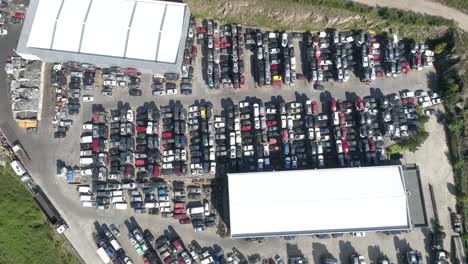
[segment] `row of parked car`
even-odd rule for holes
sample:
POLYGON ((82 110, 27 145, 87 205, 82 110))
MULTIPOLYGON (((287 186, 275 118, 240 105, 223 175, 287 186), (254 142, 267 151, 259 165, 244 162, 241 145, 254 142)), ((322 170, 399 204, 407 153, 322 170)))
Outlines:
POLYGON ((141 96, 142 94, 140 83, 141 81, 141 73, 133 68, 129 68, 112 67, 108 68, 104 68, 98 72, 100 80, 102 81, 102 89, 101 94, 104 96, 113 96, 113 89, 118 88, 116 87, 124 88, 124 87, 128 88, 129 94, 131 96, 141 96))
POLYGON ((294 85, 297 78, 296 69, 296 58, 291 35, 285 32, 262 32, 259 30, 255 30, 248 28, 246 31, 246 46, 252 49, 254 56, 254 60, 255 78, 259 86, 266 85, 281 86, 283 83, 289 85, 294 85))
POLYGON ((215 146, 214 145, 214 130, 217 123, 213 123, 212 104, 203 102, 205 103, 195 104, 189 107, 188 119, 190 135, 190 154, 191 158, 190 162, 191 174, 196 175, 209 174, 207 173, 216 174, 215 146))
POLYGON ((180 105, 167 105, 160 107, 162 123, 161 143, 163 152, 162 153, 163 158, 162 161, 162 174, 167 176, 175 174, 179 176, 187 174, 188 157, 186 148, 187 146, 187 139, 186 130, 187 126, 186 121, 189 116, 187 116, 187 110, 180 105))

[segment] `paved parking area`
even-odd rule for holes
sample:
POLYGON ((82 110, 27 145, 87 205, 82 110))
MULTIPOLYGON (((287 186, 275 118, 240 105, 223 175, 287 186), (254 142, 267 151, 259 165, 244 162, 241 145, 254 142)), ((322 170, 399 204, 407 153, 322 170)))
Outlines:
MULTIPOLYGON (((48 85, 44 91, 41 124, 37 135, 28 135, 16 127, 10 113, 5 78, 0 78, 2 117, 2 128, 6 128, 13 136, 12 140, 19 139, 32 159, 28 169, 34 179, 42 188, 67 222, 70 228, 65 234, 87 263, 100 263, 91 234, 94 230, 94 222, 116 224, 122 233, 119 239, 125 250, 136 263, 142 263, 142 259, 138 256, 126 237, 127 231, 124 221, 133 216, 132 210, 122 211, 111 210, 103 211, 82 207, 75 185, 67 185, 64 178, 56 178, 56 162, 59 158, 69 164, 78 164, 80 125, 91 118, 92 104, 83 103, 79 115, 73 118, 75 123, 64 139, 54 139, 52 123, 54 90, 48 85)), ((422 251, 427 261, 428 229, 415 229, 413 232, 397 236, 386 235, 381 233, 369 233, 366 237, 358 238, 347 235, 341 238, 323 239, 305 236, 293 241, 286 241, 280 238, 271 238, 260 244, 255 244, 242 240, 223 239, 218 236, 213 228, 196 234, 190 225, 179 225, 176 220, 147 215, 136 215, 135 218, 142 228, 149 228, 156 237, 169 227, 175 230, 186 243, 195 238, 202 246, 220 245, 228 253, 234 246, 246 255, 257 253, 264 257, 271 257, 278 254, 284 258, 288 255, 303 254, 311 260, 317 261, 321 253, 330 252, 342 262, 347 262, 349 254, 355 251, 365 256, 368 261, 376 263, 379 254, 385 254, 391 259, 401 261, 401 253, 410 247, 416 250, 422 251)), ((201 68, 196 66, 192 96, 181 95, 153 97, 150 90, 151 76, 143 74, 142 81, 143 96, 139 97, 130 97, 127 90, 116 91, 113 97, 101 97, 99 91, 95 91, 96 104, 101 104, 107 110, 115 107, 120 103, 127 103, 134 108, 152 100, 158 106, 168 104, 170 100, 179 101, 187 107, 197 100, 206 100, 212 102, 215 115, 220 113, 222 99, 231 98, 235 103, 249 96, 268 101, 273 97, 280 96, 286 101, 292 101, 304 94, 313 100, 324 101, 327 92, 338 99, 342 99, 381 93, 386 94, 406 89, 413 90, 436 87, 435 72, 430 69, 415 71, 397 78, 389 78, 377 79, 370 85, 363 84, 354 76, 346 83, 325 83, 326 92, 314 91, 307 82, 298 80, 294 86, 272 87, 256 87, 252 78, 247 78, 247 88, 240 90, 229 89, 209 90, 202 79, 201 68)), ((432 203, 427 189, 430 183, 434 188, 439 218, 449 238, 451 234, 449 210, 454 208, 455 202, 452 171, 447 156, 447 147, 443 126, 432 117, 427 128, 431 136, 416 154, 406 153, 404 162, 418 164, 421 171, 422 180, 428 215, 429 219, 433 218, 432 203)), ((15 38, 9 38, 0 52, 5 58, 15 46, 15 38)), ((250 51, 245 51, 245 71, 250 77, 250 51)), ((9 29, 11 35, 19 35, 19 28, 9 29)), ((45 80, 49 80, 48 73, 51 65, 47 65, 45 80)), ((201 53, 194 65, 201 65, 201 53)), ((300 50, 295 42, 296 53, 300 50)), ((298 60, 298 74, 301 68, 298 60)), ((446 249, 450 248, 446 239, 446 249)))
MULTIPOLYGON (((129 243, 125 236, 127 231, 123 222, 132 216, 134 212, 110 210, 104 211, 82 208, 74 185, 67 185, 63 179, 56 177, 55 166, 56 159, 62 159, 68 164, 78 164, 80 124, 91 118, 92 104, 82 103, 81 113, 75 119, 75 124, 64 139, 53 139, 53 131, 50 116, 53 110, 51 94, 45 94, 42 123, 37 136, 21 138, 27 151, 33 157, 29 168, 34 178, 44 189, 70 226, 67 236, 88 263, 98 263, 95 246, 91 236, 94 228, 94 221, 118 225, 123 235, 119 239, 127 253, 135 260, 141 260, 129 243)), ((157 216, 145 215, 136 215, 136 219, 142 228, 148 228, 156 235, 160 234, 170 225, 186 243, 195 238, 203 246, 221 245, 227 253, 234 246, 247 255, 258 253, 265 257, 294 255, 300 252, 310 259, 317 259, 322 252, 329 252, 346 263, 350 252, 356 251, 374 262, 381 252, 395 260, 400 258, 399 252, 404 252, 408 247, 425 252, 428 239, 428 229, 415 229, 412 233, 396 236, 390 236, 379 233, 369 233, 366 237, 358 238, 347 235, 341 238, 323 239, 312 237, 300 237, 294 241, 286 241, 280 238, 271 238, 260 244, 255 244, 242 240, 222 239, 215 233, 215 229, 209 229, 205 232, 195 233, 190 225, 181 225, 172 219, 163 219, 157 216)), ((434 73, 430 70, 412 72, 399 78, 379 79, 371 86, 360 83, 356 78, 344 84, 333 83, 325 84, 326 92, 313 91, 308 84, 299 82, 293 87, 284 87, 280 88, 266 87, 256 88, 251 86, 242 90, 227 89, 209 90, 202 81, 195 79, 193 96, 180 95, 157 97, 152 97, 149 85, 152 76, 143 75, 142 80, 143 97, 130 97, 127 90, 116 91, 113 97, 103 97, 96 91, 94 104, 100 104, 106 109, 114 108, 120 103, 127 103, 134 108, 152 100, 157 106, 168 104, 170 100, 179 101, 187 107, 197 100, 206 100, 212 102, 215 114, 220 113, 222 99, 231 98, 235 103, 249 96, 267 100, 279 95, 286 101, 291 101, 304 94, 312 99, 319 100, 325 97, 323 93, 328 92, 337 99, 356 96, 364 96, 380 91, 385 94, 395 92, 405 88, 412 90, 428 87, 428 82, 433 85, 434 80, 429 78, 434 73)), ((454 196, 447 191, 446 185, 454 183, 450 173, 441 180, 440 175, 437 171, 444 172, 450 171, 450 166, 443 152, 436 152, 441 156, 428 157, 437 153, 430 150, 432 144, 440 145, 442 149, 446 149, 442 126, 431 119, 428 129, 432 133, 429 140, 416 155, 410 154, 406 155, 406 163, 415 162, 419 164, 424 185, 427 192, 427 184, 431 183, 436 187, 439 215, 446 230, 450 230, 448 214, 446 207, 454 205, 454 196), (435 163, 439 169, 434 171, 435 163), (440 160, 436 164, 433 160, 440 160)), ((430 198, 426 191, 425 198, 430 213, 430 198)))

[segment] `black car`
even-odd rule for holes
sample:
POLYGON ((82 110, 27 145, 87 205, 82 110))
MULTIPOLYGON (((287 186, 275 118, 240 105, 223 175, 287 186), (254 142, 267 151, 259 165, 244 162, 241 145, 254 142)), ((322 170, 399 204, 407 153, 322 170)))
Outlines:
POLYGON ((141 96, 142 94, 142 93, 141 89, 130 89, 129 91, 129 95, 132 96, 141 96))
POLYGON ((54 133, 54 138, 64 138, 66 136, 66 132, 60 131, 58 131, 54 133))

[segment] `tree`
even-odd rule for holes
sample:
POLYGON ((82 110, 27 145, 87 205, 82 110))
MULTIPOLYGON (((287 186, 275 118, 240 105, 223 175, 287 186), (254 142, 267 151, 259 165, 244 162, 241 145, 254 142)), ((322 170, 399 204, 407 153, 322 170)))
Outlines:
POLYGON ((413 152, 417 151, 420 146, 426 141, 429 136, 428 132, 422 129, 419 130, 419 131, 408 138, 403 140, 399 143, 402 148, 405 149, 410 150, 408 151, 413 152))
POLYGON ((457 117, 450 115, 448 119, 447 126, 448 130, 457 135, 461 134, 462 130, 464 126, 464 121, 462 117, 457 117))

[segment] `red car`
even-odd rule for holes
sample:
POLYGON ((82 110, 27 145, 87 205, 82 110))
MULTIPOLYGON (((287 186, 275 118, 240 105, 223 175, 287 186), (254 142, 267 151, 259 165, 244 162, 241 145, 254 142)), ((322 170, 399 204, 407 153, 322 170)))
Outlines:
POLYGON ((175 209, 175 214, 186 214, 186 209, 184 208, 177 208, 179 209, 175 209))
POLYGON ((349 151, 349 144, 347 140, 342 140, 342 144, 343 150, 344 153, 348 153, 349 151))
POLYGON ((312 112, 315 114, 318 113, 318 106, 317 101, 312 101, 311 104, 312 108, 312 112))
POLYGON ((174 248, 178 251, 179 251, 183 250, 182 241, 179 239, 178 239, 174 241, 173 240, 172 244, 174 248))
POLYGON ((145 256, 143 260, 144 260, 144 264, 150 264, 150 263, 149 259, 145 256))
POLYGON ((176 202, 174 205, 175 209, 178 209, 186 207, 184 206, 186 205, 182 202, 176 202))
POLYGON ((146 165, 146 160, 142 159, 139 159, 135 161, 135 165, 138 166, 142 166, 146 165))
POLYGON ((271 64, 271 69, 274 70, 278 70, 278 65, 277 64, 273 64, 272 66, 271 64))
POLYGON ((159 177, 160 175, 160 167, 159 165, 155 165, 154 167, 153 174, 154 177, 159 177))
POLYGON ((190 224, 191 222, 192 221, 188 218, 182 218, 184 219, 179 219, 179 223, 182 224, 190 224))
POLYGON ((146 127, 143 127, 139 126, 136 128, 137 132, 138 133, 146 133, 146 127))
POLYGON ((93 152, 98 152, 99 150, 99 139, 95 138, 94 137, 92 145, 93 149, 93 152))
POLYGON ((172 133, 170 132, 163 132, 162 134, 162 138, 165 139, 167 139, 172 138, 172 133))
POLYGON ((276 126, 277 124, 278 123, 274 120, 270 120, 272 121, 267 121, 267 123, 266 123, 268 127, 272 126, 276 126))
POLYGON ((341 127, 341 137, 344 141, 347 137, 347 127, 341 127))
POLYGON ((287 129, 283 129, 282 134, 282 138, 283 142, 286 142, 284 143, 288 142, 289 138, 289 134, 287 129))
POLYGON ((269 144, 273 145, 277 143, 277 139, 273 138, 270 138, 269 140, 269 144))
POLYGON ((24 20, 25 18, 25 14, 23 13, 15 13, 14 16, 15 17, 19 19, 24 20))
POLYGON ((251 130, 252 126, 250 125, 246 125, 248 126, 242 126, 241 129, 242 132, 247 132, 251 130))
POLYGON ((364 107, 364 102, 362 98, 357 98, 356 103, 356 108, 359 112, 360 111, 364 110, 365 106, 364 107))
POLYGON ((336 111, 337 107, 337 102, 335 98, 332 98, 331 101, 331 109, 333 112, 336 111))
POLYGON ((339 115, 339 119, 340 125, 344 125, 346 122, 345 114, 342 112, 340 112, 339 115))

